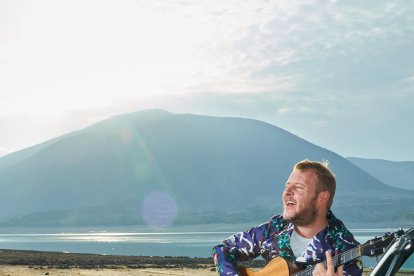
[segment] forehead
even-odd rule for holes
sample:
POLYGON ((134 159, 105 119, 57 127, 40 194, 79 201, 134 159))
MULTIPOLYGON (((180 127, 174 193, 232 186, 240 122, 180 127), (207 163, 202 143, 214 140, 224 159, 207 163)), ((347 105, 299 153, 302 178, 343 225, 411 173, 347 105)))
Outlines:
POLYGON ((305 185, 311 187, 316 187, 317 181, 317 177, 316 173, 312 170, 307 169, 309 170, 307 170, 302 171, 298 170, 293 170, 289 177, 287 181, 287 184, 300 184, 305 185))

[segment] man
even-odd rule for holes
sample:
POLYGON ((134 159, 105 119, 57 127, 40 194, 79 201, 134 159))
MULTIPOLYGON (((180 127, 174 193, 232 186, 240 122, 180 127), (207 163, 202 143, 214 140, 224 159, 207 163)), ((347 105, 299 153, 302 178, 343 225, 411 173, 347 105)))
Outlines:
POLYGON ((269 222, 252 228, 248 231, 236 234, 214 247, 213 251, 215 264, 220 275, 239 275, 236 262, 254 259, 260 255, 268 262, 279 256, 289 262, 298 261, 308 264, 318 263, 313 271, 313 275, 362 275, 362 263, 357 259, 335 269, 333 263, 331 255, 337 255, 352 248, 356 247, 358 243, 340 220, 336 218, 330 210, 335 192, 336 186, 336 181, 326 162, 322 163, 307 160, 303 160, 295 165, 293 170, 288 179, 282 196, 283 208, 283 215, 277 215, 271 218, 269 222), (326 260, 328 264, 319 263, 326 260))

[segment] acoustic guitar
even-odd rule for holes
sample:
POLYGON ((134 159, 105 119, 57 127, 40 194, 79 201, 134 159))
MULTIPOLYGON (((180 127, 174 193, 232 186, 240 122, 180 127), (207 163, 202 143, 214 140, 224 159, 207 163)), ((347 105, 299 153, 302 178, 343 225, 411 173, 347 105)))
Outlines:
MULTIPOLYGON (((363 256, 368 256, 373 257, 381 255, 385 252, 387 248, 393 241, 397 237, 401 236, 404 232, 403 230, 399 230, 396 232, 388 234, 381 237, 377 237, 368 241, 367 242, 352 249, 346 251, 333 257, 334 266, 337 267, 341 265, 363 256)), ((287 261, 280 257, 277 257, 269 262, 264 268, 258 271, 243 267, 238 268, 240 276, 311 276, 316 264, 310 265, 303 269, 304 265, 303 263, 294 263, 287 261)), ((326 264, 326 261, 321 262, 326 264)))

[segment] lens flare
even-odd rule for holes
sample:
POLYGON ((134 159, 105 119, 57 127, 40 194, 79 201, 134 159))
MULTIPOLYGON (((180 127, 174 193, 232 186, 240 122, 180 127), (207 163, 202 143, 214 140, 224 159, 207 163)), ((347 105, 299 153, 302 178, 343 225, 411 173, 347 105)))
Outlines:
POLYGON ((171 225, 177 214, 177 208, 175 200, 168 193, 160 191, 153 191, 146 196, 142 202, 141 211, 142 216, 146 224, 152 228, 157 229, 164 228, 171 225))

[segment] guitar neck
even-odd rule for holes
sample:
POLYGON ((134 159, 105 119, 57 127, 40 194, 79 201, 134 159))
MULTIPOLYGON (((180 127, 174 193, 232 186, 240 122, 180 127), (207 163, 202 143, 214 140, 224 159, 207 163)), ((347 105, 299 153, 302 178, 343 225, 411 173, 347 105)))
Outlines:
MULTIPOLYGON (((361 257, 361 249, 360 251, 361 246, 356 246, 358 247, 353 248, 335 256, 333 258, 334 267, 336 267, 346 263, 355 259, 361 257)), ((305 269, 292 275, 293 276, 305 276, 312 275, 312 273, 316 265, 311 265, 305 269)), ((326 260, 320 263, 322 263, 326 264, 326 260)))

